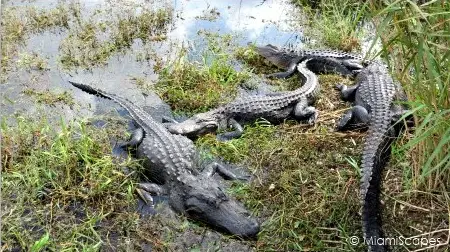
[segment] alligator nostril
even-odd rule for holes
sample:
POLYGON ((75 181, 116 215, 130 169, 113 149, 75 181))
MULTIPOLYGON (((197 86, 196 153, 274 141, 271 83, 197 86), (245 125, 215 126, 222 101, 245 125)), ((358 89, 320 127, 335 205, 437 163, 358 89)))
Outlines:
POLYGON ((249 221, 248 226, 246 231, 243 235, 244 237, 251 238, 256 238, 256 237, 260 230, 260 226, 258 222, 257 221, 253 219, 249 219, 249 221))

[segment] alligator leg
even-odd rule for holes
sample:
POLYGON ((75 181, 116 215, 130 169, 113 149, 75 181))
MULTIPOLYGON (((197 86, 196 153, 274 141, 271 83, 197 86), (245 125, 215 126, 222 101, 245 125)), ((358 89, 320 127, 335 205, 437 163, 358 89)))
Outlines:
POLYGON ((223 178, 226 180, 243 180, 247 181, 249 177, 245 176, 239 176, 235 174, 227 168, 224 165, 217 162, 212 162, 206 166, 202 172, 203 175, 209 177, 213 176, 216 172, 217 173, 223 178))
POLYGON ((272 78, 285 79, 290 77, 296 72, 298 63, 302 61, 305 58, 303 57, 299 57, 292 60, 288 68, 285 72, 280 72, 266 75, 267 78, 272 78))
POLYGON ((356 90, 358 89, 359 85, 354 85, 349 87, 345 85, 341 84, 337 84, 339 85, 336 85, 336 89, 338 89, 341 93, 341 98, 346 101, 353 102, 355 99, 356 90))
POLYGON ((348 111, 344 115, 340 120, 338 124, 337 129, 339 131, 355 128, 360 128, 365 127, 369 124, 370 116, 367 110, 362 106, 357 105, 353 107, 348 111))
POLYGON ((134 148, 138 146, 141 143, 144 136, 144 130, 140 127, 139 127, 132 131, 132 133, 130 139, 126 142, 119 145, 120 148, 130 148, 130 147, 134 148))
POLYGON ((228 124, 229 125, 231 125, 233 129, 235 129, 234 131, 218 134, 216 138, 220 141, 225 141, 240 137, 243 133, 243 127, 234 119, 229 119, 228 124))
POLYGON ((138 183, 137 186, 136 191, 142 200, 148 205, 154 208, 154 204, 152 194, 155 195, 159 195, 164 194, 164 189, 159 185, 152 183, 138 183))
POLYGON ((311 125, 315 123, 318 117, 318 113, 315 107, 309 106, 306 98, 302 98, 296 105, 293 112, 294 117, 298 120, 303 120, 307 119, 309 125, 310 124, 311 125))

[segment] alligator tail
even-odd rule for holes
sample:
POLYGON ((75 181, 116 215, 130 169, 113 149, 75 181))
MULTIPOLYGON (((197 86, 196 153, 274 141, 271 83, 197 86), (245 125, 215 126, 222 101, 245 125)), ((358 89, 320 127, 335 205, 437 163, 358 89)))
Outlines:
POLYGON ((361 169, 362 170, 361 187, 361 195, 363 208, 362 215, 363 228, 366 241, 370 251, 388 251, 388 246, 383 243, 377 243, 377 238, 384 238, 382 227, 380 196, 383 170, 390 158, 391 146, 395 136, 395 131, 390 127, 389 110, 379 110, 375 109, 372 122, 364 146, 361 169))
MULTIPOLYGON (((149 115, 141 109, 128 100, 124 98, 118 96, 92 87, 85 84, 73 82, 74 81, 69 81, 69 83, 87 93, 103 98, 114 101, 123 107, 133 118, 139 125, 152 124, 150 123, 156 124, 150 115, 149 115), (145 119, 146 123, 143 122, 145 119)), ((154 127, 160 127, 155 125, 154 125, 154 127)))
POLYGON ((87 85, 86 84, 78 83, 71 81, 67 81, 70 83, 74 86, 78 88, 87 93, 98 96, 105 99, 114 100, 112 96, 109 94, 105 92, 87 85))

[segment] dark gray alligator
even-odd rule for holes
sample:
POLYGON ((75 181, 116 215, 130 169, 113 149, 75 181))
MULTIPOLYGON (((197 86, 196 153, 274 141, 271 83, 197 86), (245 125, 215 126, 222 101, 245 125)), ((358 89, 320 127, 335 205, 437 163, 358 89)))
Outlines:
POLYGON ((277 123, 291 116, 296 119, 309 121, 310 125, 316 121, 318 113, 314 107, 310 106, 314 101, 319 91, 319 85, 318 80, 315 74, 306 68, 307 60, 297 65, 298 70, 305 84, 301 87, 293 91, 278 92, 262 95, 244 96, 218 108, 204 113, 200 113, 182 122, 167 124, 168 129, 171 133, 185 135, 191 137, 225 128, 231 125, 235 130, 218 135, 218 138, 224 140, 240 136, 243 131, 241 123, 253 121, 259 118, 263 118, 271 122, 277 123))
POLYGON ((391 143, 402 131, 401 123, 396 123, 406 111, 406 106, 399 103, 408 100, 400 85, 394 82, 393 78, 389 75, 387 67, 380 63, 374 62, 361 71, 356 78, 356 85, 348 88, 344 85, 336 85, 342 94, 342 98, 349 101, 354 101, 355 106, 344 115, 338 124, 338 130, 344 130, 355 127, 355 125, 368 127, 368 133, 364 145, 362 157, 361 172, 362 176, 361 181, 361 194, 363 207, 362 216, 364 234, 367 242, 373 242, 369 246, 369 251, 386 251, 388 247, 374 244, 377 239, 383 237, 383 232, 381 222, 381 214, 380 197, 382 172, 390 157, 391 143))
POLYGON ((301 61, 307 59, 311 59, 306 67, 315 73, 335 73, 352 77, 360 71, 365 66, 369 64, 363 57, 355 54, 332 50, 299 50, 297 51, 280 48, 269 44, 265 46, 257 46, 256 51, 270 62, 280 68, 287 71, 267 75, 267 77, 283 78, 287 78, 294 74, 297 64, 301 61))
POLYGON ((238 177, 217 163, 209 164, 201 173, 194 168, 199 164, 198 154, 192 141, 183 136, 170 134, 163 125, 157 122, 147 113, 126 99, 79 83, 69 82, 74 86, 88 93, 112 100, 122 105, 140 127, 132 136, 129 145, 137 146, 137 157, 144 159, 144 165, 147 169, 151 178, 157 183, 150 183, 140 184, 137 191, 148 203, 152 204, 152 198, 148 193, 168 195, 170 205, 176 212, 184 214, 191 218, 208 224, 218 229, 240 237, 254 238, 259 231, 259 224, 255 219, 251 218, 249 212, 236 201, 227 196, 212 175, 216 172, 228 179, 234 179, 238 177))

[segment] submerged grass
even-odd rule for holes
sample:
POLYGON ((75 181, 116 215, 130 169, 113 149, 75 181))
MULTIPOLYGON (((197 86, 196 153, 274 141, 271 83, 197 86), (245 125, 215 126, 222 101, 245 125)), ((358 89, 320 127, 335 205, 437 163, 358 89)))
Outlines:
POLYGON ((48 70, 48 65, 47 61, 36 53, 19 53, 18 58, 16 62, 18 67, 21 68, 28 70, 28 71, 33 70, 38 70, 42 71, 44 70, 48 70))
POLYGON ((97 12, 87 20, 79 21, 71 28, 71 31, 67 37, 61 41, 59 60, 65 70, 77 68, 89 69, 95 66, 106 64, 109 58, 116 53, 131 47, 135 40, 140 39, 144 44, 153 41, 158 41, 164 39, 169 24, 172 18, 172 12, 169 8, 153 10, 153 9, 141 7, 142 9, 138 14, 134 8, 121 10, 120 14, 114 13, 108 13, 108 21, 103 21, 96 18, 97 12))
POLYGON ((138 217, 133 211, 133 179, 137 178, 138 165, 130 160, 120 161, 105 153, 111 153, 110 140, 108 130, 96 128, 86 122, 74 123, 67 125, 61 122, 59 132, 55 132, 54 125, 43 119, 34 121, 18 116, 15 126, 9 127, 4 120, 1 127, 2 141, 2 213, 2 249, 9 250, 23 249, 27 250, 40 247, 52 250, 95 250, 102 246, 119 242, 113 236, 125 238, 136 228, 138 217))
POLYGON ((17 48, 31 33, 40 32, 58 27, 63 28, 68 28, 71 10, 75 8, 71 5, 62 4, 58 4, 55 8, 44 10, 33 7, 12 7, 2 8, 1 29, 2 46, 1 47, 1 69, 2 81, 5 81, 5 72, 11 68, 11 61, 14 60, 17 55, 17 48))
POLYGON ((72 106, 75 104, 74 100, 72 96, 69 92, 65 91, 60 93, 51 92, 50 90, 43 91, 39 91, 32 89, 24 89, 23 93, 28 95, 34 97, 38 103, 44 103, 49 105, 53 105, 53 106, 58 103, 62 103, 67 105, 72 106))

